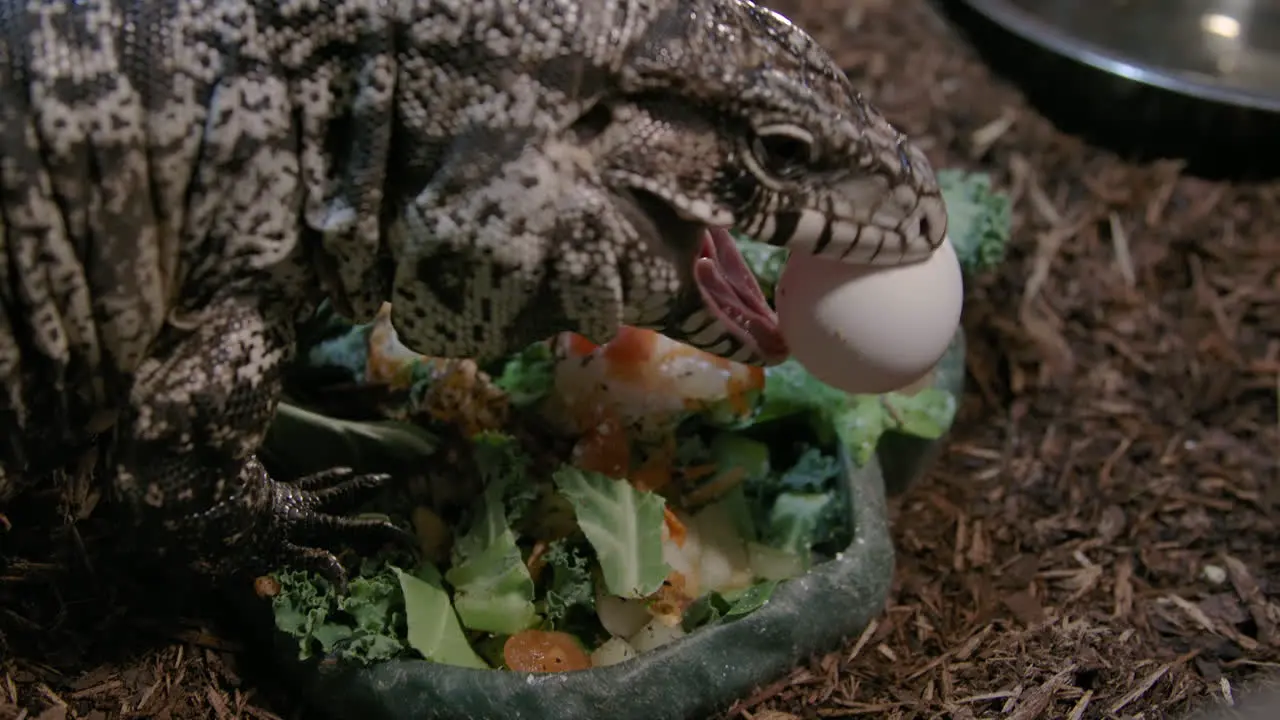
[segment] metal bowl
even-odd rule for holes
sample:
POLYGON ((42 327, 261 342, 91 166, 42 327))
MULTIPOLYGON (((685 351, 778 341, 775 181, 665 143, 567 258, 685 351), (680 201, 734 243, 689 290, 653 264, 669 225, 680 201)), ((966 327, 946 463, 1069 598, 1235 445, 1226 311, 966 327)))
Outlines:
POLYGON ((1181 157, 1211 174, 1280 174, 1280 0, 953 0, 942 0, 952 17, 969 30, 978 49, 1001 71, 1020 83, 1030 98, 1067 129, 1084 134, 1131 155, 1181 157))

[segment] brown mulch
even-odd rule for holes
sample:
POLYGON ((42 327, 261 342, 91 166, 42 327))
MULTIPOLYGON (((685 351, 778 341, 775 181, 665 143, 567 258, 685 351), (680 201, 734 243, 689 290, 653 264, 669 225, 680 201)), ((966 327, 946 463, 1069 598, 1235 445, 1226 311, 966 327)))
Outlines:
MULTIPOLYGON (((1277 523, 1280 423, 1280 184, 1237 186, 1185 177, 1175 163, 1130 164, 1060 133, 987 69, 924 0, 774 1, 775 5, 817 34, 892 119, 927 146, 935 165, 986 170, 1015 198, 1015 243, 1006 266, 970 286, 965 321, 970 334, 971 389, 949 449, 931 475, 893 504, 898 576, 885 613, 861 636, 727 710, 723 717, 1049 718, 1178 717, 1206 699, 1237 697, 1243 687, 1280 667, 1280 539, 1277 523)), ((231 649, 210 629, 197 627, 157 634, 150 644, 91 670, 9 657, 0 680, 0 719, 19 716, 2 708, 21 696, 32 718, 209 717, 294 717, 289 702, 265 703, 270 676, 244 678, 231 649)))

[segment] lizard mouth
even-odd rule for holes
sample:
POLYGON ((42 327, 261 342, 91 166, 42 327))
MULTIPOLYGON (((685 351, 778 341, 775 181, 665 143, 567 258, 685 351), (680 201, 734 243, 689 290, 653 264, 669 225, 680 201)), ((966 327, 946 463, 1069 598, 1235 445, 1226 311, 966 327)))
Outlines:
POLYGON ((633 189, 617 195, 620 209, 640 228, 647 229, 641 235, 651 242, 651 251, 665 254, 683 266, 688 290, 676 298, 661 320, 641 324, 658 330, 670 338, 732 361, 754 365, 777 365, 789 359, 790 350, 781 332, 777 316, 727 228, 708 224, 690 214, 676 211, 677 204, 649 192, 633 189))
POLYGON ((771 308, 758 283, 729 232, 725 228, 711 227, 703 230, 691 271, 706 313, 695 312, 683 325, 688 335, 687 341, 714 353, 725 331, 734 338, 751 356, 767 365, 779 364, 789 358, 790 352, 781 332, 775 311, 771 308))

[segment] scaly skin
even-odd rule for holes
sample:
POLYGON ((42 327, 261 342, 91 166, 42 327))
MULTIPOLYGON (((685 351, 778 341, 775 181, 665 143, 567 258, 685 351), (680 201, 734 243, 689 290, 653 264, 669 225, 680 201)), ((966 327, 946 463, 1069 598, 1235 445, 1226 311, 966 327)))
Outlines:
POLYGON ((856 94, 826 54, 784 19, 741 0, 59 0, 36 3, 0 0, 0 205, 4 244, 0 259, 0 430, 8 440, 0 456, 0 502, 109 429, 115 440, 104 480, 133 519, 124 535, 168 559, 221 575, 290 566, 317 569, 341 585, 346 575, 330 549, 338 541, 403 539, 392 525, 328 514, 387 480, 338 470, 288 485, 271 479, 255 458, 280 395, 281 371, 293 352, 294 324, 326 296, 353 319, 366 320, 389 298, 400 338, 419 353, 490 360, 565 329, 605 342, 623 323, 652 328, 738 361, 768 364, 787 356, 772 314, 731 247, 709 241, 705 228, 734 226, 762 240, 858 262, 908 262, 925 257, 941 242, 947 221, 936 183, 925 157, 856 94))

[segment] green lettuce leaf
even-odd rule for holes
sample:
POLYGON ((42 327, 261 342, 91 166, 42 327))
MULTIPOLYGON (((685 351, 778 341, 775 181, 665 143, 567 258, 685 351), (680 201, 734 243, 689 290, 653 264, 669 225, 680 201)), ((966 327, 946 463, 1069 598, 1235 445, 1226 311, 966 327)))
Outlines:
POLYGON ((833 429, 841 442, 850 450, 851 458, 858 465, 864 465, 874 452, 883 433, 889 430, 928 439, 940 437, 951 424, 957 409, 955 399, 950 393, 938 388, 926 388, 913 395, 890 393, 879 395, 852 395, 832 388, 814 377, 793 359, 766 370, 766 387, 762 409, 752 421, 756 424, 802 414, 808 416, 816 444, 825 444, 835 439, 828 436, 833 429))
POLYGON ((787 249, 752 240, 744 235, 735 233, 734 236, 739 250, 748 267, 756 278, 766 298, 772 302, 775 287, 789 253, 787 249))
POLYGON ((828 491, 813 493, 781 492, 774 499, 770 508, 764 540, 768 546, 802 557, 807 557, 820 532, 830 520, 826 516, 831 511, 835 500, 834 493, 828 491))
POLYGON ((819 492, 831 486, 832 482, 838 478, 842 471, 842 466, 837 458, 823 452, 818 448, 810 446, 805 448, 794 465, 781 474, 777 483, 784 489, 799 492, 819 492))
POLYGON ((473 513, 470 529, 454 543, 452 567, 445 573, 445 579, 454 589, 454 605, 464 626, 470 629, 509 635, 534 626, 538 621, 534 600, 535 587, 513 533, 507 523, 503 499, 505 489, 511 481, 509 477, 491 480, 473 513))
POLYGON ((642 598, 655 592, 662 584, 670 570, 663 557, 661 536, 664 522, 663 513, 665 502, 662 496, 637 490, 628 482, 611 478, 600 473, 583 471, 566 465, 557 470, 552 477, 557 489, 572 505, 578 524, 595 551, 609 593, 624 598, 642 598))
POLYGON ((514 526, 521 522, 537 499, 537 488, 529 479, 528 470, 531 464, 531 460, 515 437, 505 433, 494 431, 482 431, 471 438, 475 462, 483 487, 489 487, 494 484, 500 484, 502 488, 502 500, 506 515, 506 524, 514 526))
POLYGON ((746 616, 766 605, 779 584, 777 580, 764 580, 740 590, 725 592, 710 592, 697 599, 686 611, 682 619, 682 627, 687 632, 692 632, 697 629, 719 624, 728 623, 746 616))
POLYGON ((454 609, 450 603, 448 594, 441 585, 438 572, 431 565, 425 565, 414 575, 392 567, 399 582, 405 603, 408 645, 428 660, 444 664, 481 669, 490 667, 473 651, 462 629, 454 609))
POLYGON ((500 375, 495 381, 495 385, 506 392, 512 405, 518 408, 530 406, 542 400, 554 389, 554 355, 550 345, 545 342, 537 342, 527 347, 504 364, 500 375))

